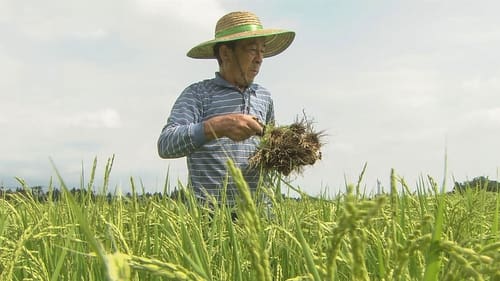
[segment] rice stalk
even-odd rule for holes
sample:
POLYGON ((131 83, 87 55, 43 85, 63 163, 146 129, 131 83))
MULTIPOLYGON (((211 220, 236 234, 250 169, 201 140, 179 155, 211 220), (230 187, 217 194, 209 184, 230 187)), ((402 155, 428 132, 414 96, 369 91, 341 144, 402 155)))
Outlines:
POLYGON ((244 241, 250 253, 252 263, 256 270, 257 279, 264 281, 272 281, 272 277, 270 269, 269 256, 259 235, 262 231, 261 221, 258 215, 255 203, 253 200, 249 187, 242 174, 241 170, 237 168, 233 162, 230 159, 227 163, 230 172, 238 189, 239 194, 238 201, 238 217, 243 226, 243 230, 246 234, 246 238, 244 241))
POLYGON ((198 275, 194 272, 190 271, 183 267, 179 265, 167 262, 164 262, 156 259, 134 256, 129 256, 129 262, 131 267, 137 270, 141 270, 149 272, 154 275, 161 276, 168 278, 168 280, 191 281, 205 281, 205 279, 198 275))
POLYGON ((16 240, 15 246, 10 257, 3 258, 8 260, 3 266, 3 270, 0 274, 0 280, 13 280, 13 274, 14 268, 16 264, 20 258, 24 249, 24 244, 33 234, 33 230, 37 228, 40 225, 38 224, 34 226, 29 226, 24 230, 22 235, 16 240))
POLYGON ((131 276, 131 270, 129 264, 130 260, 130 256, 126 254, 118 252, 113 253, 105 255, 105 263, 107 271, 108 276, 108 280, 113 281, 126 281, 130 280, 131 276))
POLYGON ((444 206, 445 202, 444 200, 445 196, 444 192, 444 188, 438 194, 438 188, 436 183, 429 176, 429 179, 435 191, 438 198, 437 203, 438 204, 437 209, 434 228, 431 242, 427 251, 426 260, 426 265, 425 272, 423 277, 425 281, 434 281, 438 280, 439 275, 439 271, 441 264, 441 253, 439 243, 441 239, 443 226, 444 222, 444 206))
MULTIPOLYGON (((429 268, 430 250, 434 247, 439 259, 437 276, 441 280, 500 280, 500 244, 498 240, 498 216, 499 196, 477 190, 468 190, 461 194, 444 194, 430 177, 431 188, 420 185, 413 194, 407 184, 393 173, 393 194, 381 194, 368 198, 360 188, 360 180, 349 187, 346 195, 339 194, 338 198, 328 199, 322 195, 317 198, 309 195, 296 200, 268 193, 273 203, 273 217, 263 218, 264 206, 260 206, 251 194, 246 198, 242 196, 237 220, 231 220, 231 209, 216 205, 211 213, 188 197, 187 203, 165 197, 144 198, 137 194, 135 184, 131 178, 133 194, 129 197, 116 193, 109 198, 100 193, 97 197, 81 193, 71 197, 64 190, 59 199, 48 198, 40 202, 23 180, 23 194, 0 194, 0 280, 115 280, 263 280, 267 269, 272 280, 318 280, 315 270, 322 280, 377 280, 422 280, 429 268), (441 236, 435 240, 440 210, 442 205, 441 236), (97 243, 102 250, 103 259, 92 243, 97 243), (263 271, 259 273, 254 263, 260 265, 263 271), (403 187, 397 195, 397 183, 403 187)), ((49 188, 49 193, 56 195, 55 189, 49 188)), ((90 187, 82 181, 81 186, 90 187)))
POLYGON ((305 239, 301 229, 300 224, 296 216, 294 214, 294 218, 297 229, 297 234, 298 238, 297 238, 300 243, 306 264, 306 266, 309 272, 312 276, 314 281, 321 281, 321 279, 318 271, 315 264, 313 255, 310 248, 305 239))

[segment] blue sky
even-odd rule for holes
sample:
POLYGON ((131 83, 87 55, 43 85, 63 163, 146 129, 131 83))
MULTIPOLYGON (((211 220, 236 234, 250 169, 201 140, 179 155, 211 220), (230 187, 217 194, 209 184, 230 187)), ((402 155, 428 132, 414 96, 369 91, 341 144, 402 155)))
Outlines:
POLYGON ((216 20, 226 13, 235 10, 250 10, 259 15, 265 27, 293 29, 298 34, 287 52, 266 60, 256 81, 271 90, 275 100, 278 124, 288 124, 304 112, 315 120, 316 128, 327 132, 322 161, 306 169, 304 174, 293 177, 294 183, 312 195, 325 191, 331 194, 344 190, 345 182, 356 183, 364 163, 368 165, 363 184, 369 192, 375 191, 378 182, 387 189, 391 168, 413 188, 421 177, 433 176, 437 181, 467 180, 479 175, 498 179, 500 131, 500 30, 500 20, 496 14, 500 7, 496 1, 251 1, 186 0, 68 1, 59 0, 37 1, 0 0, 0 185, 16 185, 14 177, 24 178, 30 185, 46 185, 55 174, 49 159, 53 159, 59 171, 69 185, 79 185, 81 174, 88 178, 94 157, 98 160, 98 186, 108 157, 116 155, 111 177, 112 186, 128 190, 131 177, 151 191, 161 191, 168 169, 172 185, 186 180, 185 159, 161 160, 156 154, 156 140, 176 97, 190 83, 212 77, 217 68, 216 61, 188 59, 185 54, 192 46, 212 38, 216 20), (447 151, 447 172, 445 176, 445 151, 447 151))

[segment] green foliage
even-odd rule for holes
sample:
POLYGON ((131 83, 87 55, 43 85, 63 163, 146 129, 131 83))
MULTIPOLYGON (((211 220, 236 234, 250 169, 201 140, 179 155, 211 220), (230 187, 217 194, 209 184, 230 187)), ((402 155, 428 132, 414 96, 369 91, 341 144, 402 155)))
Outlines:
POLYGON ((454 191, 459 192, 464 192, 468 189, 482 189, 491 192, 500 192, 500 182, 488 179, 487 177, 481 176, 480 177, 476 177, 471 180, 462 182, 463 183, 455 182, 454 189, 454 191))
POLYGON ((238 170, 230 166, 242 194, 236 220, 232 218, 233 211, 224 205, 208 206, 199 205, 188 190, 176 199, 155 195, 141 198, 137 193, 132 179, 132 195, 107 197, 105 192, 93 197, 86 193, 61 192, 57 197, 49 196, 44 200, 38 200, 30 193, 0 194, 0 280, 241 280, 424 280, 425 273, 430 278, 440 280, 500 280, 500 235, 498 225, 499 196, 491 196, 483 189, 462 193, 440 194, 431 178, 428 184, 417 185, 416 194, 411 194, 405 182, 392 173, 391 193, 369 197, 360 193, 358 186, 348 185, 345 193, 333 198, 318 198, 304 197, 298 200, 286 199, 272 188, 261 187, 258 193, 265 193, 272 204, 272 210, 258 199, 261 195, 250 194, 238 170))

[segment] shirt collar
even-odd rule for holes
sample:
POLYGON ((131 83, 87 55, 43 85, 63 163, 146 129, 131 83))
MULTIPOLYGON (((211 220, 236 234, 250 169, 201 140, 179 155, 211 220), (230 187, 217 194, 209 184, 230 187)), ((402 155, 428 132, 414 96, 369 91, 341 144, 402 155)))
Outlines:
MULTIPOLYGON (((223 78, 220 74, 220 72, 216 72, 215 75, 214 82, 215 84, 223 87, 237 89, 239 92, 239 90, 236 86, 231 84, 223 78)), ((255 94, 255 93, 258 87, 258 85, 254 83, 251 83, 248 88, 247 91, 248 89, 253 90, 250 92, 255 94)))

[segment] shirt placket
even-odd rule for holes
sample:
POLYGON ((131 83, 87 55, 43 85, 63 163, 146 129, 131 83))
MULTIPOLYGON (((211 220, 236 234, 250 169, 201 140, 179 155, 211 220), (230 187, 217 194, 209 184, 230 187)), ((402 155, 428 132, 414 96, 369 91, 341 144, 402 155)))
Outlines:
POLYGON ((243 98, 243 102, 242 111, 244 114, 250 114, 251 106, 250 99, 251 99, 250 95, 251 96, 248 90, 247 90, 242 93, 243 98))

